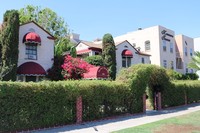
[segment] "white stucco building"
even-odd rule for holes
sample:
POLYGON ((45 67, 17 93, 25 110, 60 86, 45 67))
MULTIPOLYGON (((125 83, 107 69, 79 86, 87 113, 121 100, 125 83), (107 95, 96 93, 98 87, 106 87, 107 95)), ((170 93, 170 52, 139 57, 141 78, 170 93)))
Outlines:
POLYGON ((54 55, 54 42, 55 38, 48 32, 34 22, 30 22, 20 26, 19 33, 19 52, 18 61, 17 80, 20 81, 38 81, 43 77, 46 75, 48 69, 52 67, 54 55))
MULTIPOLYGON (((142 52, 137 49, 133 46, 126 40, 124 40, 120 42, 115 42, 116 50, 116 54, 117 72, 122 68, 129 67, 134 64, 144 63, 146 64, 150 64, 150 55, 142 52)), ((76 46, 77 54, 79 57, 83 57, 83 58, 87 56, 98 55, 102 53, 102 42, 100 41, 96 42, 80 41, 76 46)))
POLYGON ((183 35, 179 35, 175 38, 175 33, 174 31, 159 25, 143 29, 140 28, 139 30, 122 35, 114 38, 115 41, 120 41, 127 40, 131 43, 130 44, 136 47, 139 47, 141 51, 151 55, 150 60, 151 60, 151 64, 155 64, 169 69, 173 69, 176 71, 183 73, 193 72, 193 70, 188 71, 187 65, 190 61, 194 51, 193 39, 183 35), (181 62, 182 67, 178 65, 181 65, 176 62, 181 62), (183 55, 186 53, 184 53, 185 51, 188 55, 187 56, 183 55), (187 42, 188 46, 185 46, 185 42, 187 42))

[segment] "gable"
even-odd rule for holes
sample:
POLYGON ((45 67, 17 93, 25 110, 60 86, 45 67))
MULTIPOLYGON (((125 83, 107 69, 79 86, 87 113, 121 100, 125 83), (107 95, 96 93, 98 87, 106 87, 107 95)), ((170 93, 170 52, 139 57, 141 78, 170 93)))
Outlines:
POLYGON ((57 39, 55 37, 42 27, 40 25, 33 21, 27 23, 25 23, 21 25, 20 24, 20 28, 25 29, 22 27, 29 27, 29 32, 34 32, 38 31, 42 32, 44 32, 42 33, 47 35, 47 38, 54 40, 57 39), (32 31, 35 30, 37 31, 32 31))
POLYGON ((76 51, 84 50, 89 48, 90 47, 85 44, 81 42, 77 44, 79 45, 76 46, 76 51))

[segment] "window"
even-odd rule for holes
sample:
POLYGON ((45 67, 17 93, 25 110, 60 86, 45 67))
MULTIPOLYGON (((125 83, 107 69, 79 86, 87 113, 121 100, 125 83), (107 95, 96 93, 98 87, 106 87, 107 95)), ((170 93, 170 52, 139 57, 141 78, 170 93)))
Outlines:
POLYGON ((144 58, 142 56, 142 62, 144 65, 145 61, 144 58))
POLYGON ((185 47, 185 56, 187 56, 187 47, 185 47))
POLYGON ((190 56, 193 56, 193 51, 191 47, 190 50, 190 56))
POLYGON ((37 60, 37 46, 33 45, 26 45, 26 58, 29 59, 33 60, 37 60))
POLYGON ((170 53, 173 53, 173 43, 170 43, 170 53))
POLYGON ((167 50, 166 46, 166 42, 167 41, 163 40, 163 51, 166 51, 167 50))
POLYGON ((186 71, 186 73, 188 73, 187 62, 185 65, 186 71))
POLYGON ((186 73, 188 73, 188 68, 186 68, 186 73))
POLYGON ((182 58, 176 58, 176 68, 179 69, 183 69, 183 63, 182 58))
POLYGON ((131 66, 131 57, 122 57, 122 67, 126 67, 124 68, 129 67, 131 66))
POLYGON ((173 71, 174 67, 174 62, 172 60, 170 63, 170 69, 172 69, 173 71))
POLYGON ((193 69, 190 69, 190 73, 194 73, 193 69))
POLYGON ((163 60, 163 67, 166 68, 167 68, 167 60, 163 60))
POLYGON ((150 51, 150 41, 145 41, 145 51, 150 51))

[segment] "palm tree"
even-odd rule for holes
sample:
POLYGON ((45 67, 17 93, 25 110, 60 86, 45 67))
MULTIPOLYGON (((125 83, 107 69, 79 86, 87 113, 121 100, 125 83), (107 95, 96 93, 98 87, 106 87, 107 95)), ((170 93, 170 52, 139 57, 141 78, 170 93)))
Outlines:
POLYGON ((200 52, 198 51, 197 50, 194 54, 193 58, 192 56, 192 60, 188 65, 188 67, 191 68, 198 70, 200 70, 200 52))

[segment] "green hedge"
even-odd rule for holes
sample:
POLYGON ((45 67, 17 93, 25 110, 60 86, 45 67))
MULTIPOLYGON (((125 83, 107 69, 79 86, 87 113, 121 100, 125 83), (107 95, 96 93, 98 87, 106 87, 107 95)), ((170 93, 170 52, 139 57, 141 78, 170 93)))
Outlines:
POLYGON ((185 98, 187 98, 187 102, 188 104, 190 103, 199 102, 200 100, 200 82, 198 81, 191 81, 187 80, 187 82, 185 81, 176 81, 172 82, 170 86, 163 91, 162 96, 162 106, 163 108, 167 107, 171 107, 175 106, 184 105, 185 103, 185 98))
POLYGON ((1 116, 0 123, 0 132, 4 132, 20 130, 39 128, 47 127, 56 125, 60 125, 67 124, 75 122, 75 105, 76 93, 74 89, 73 84, 65 83, 66 84, 58 83, 53 83, 49 82, 37 84, 38 83, 20 83, 4 82, 0 82, 0 112, 1 116))
POLYGON ((134 106, 132 102, 134 98, 126 85, 112 81, 68 81, 64 82, 52 82, 30 83, 4 82, 0 82, 0 132, 20 131, 22 130, 48 127, 67 124, 74 123, 76 122, 76 99, 79 95, 83 97, 83 120, 85 121, 97 119, 119 114, 127 113, 131 111, 134 106))

